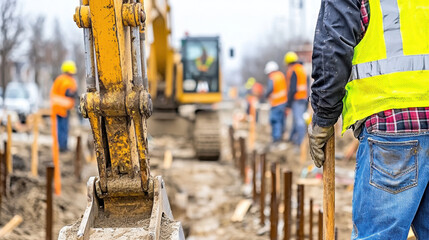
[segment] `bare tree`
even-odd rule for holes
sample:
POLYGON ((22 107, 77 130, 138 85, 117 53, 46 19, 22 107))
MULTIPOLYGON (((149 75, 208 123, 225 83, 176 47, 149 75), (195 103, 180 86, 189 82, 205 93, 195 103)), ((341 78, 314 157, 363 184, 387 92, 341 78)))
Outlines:
POLYGON ((45 54, 46 64, 51 68, 51 73, 52 81, 59 75, 61 74, 61 65, 65 59, 67 55, 67 50, 65 42, 65 39, 61 30, 60 24, 57 18, 54 25, 54 30, 52 39, 48 41, 46 45, 47 45, 45 54))
POLYGON ((288 51, 296 51, 300 49, 304 45, 309 43, 301 39, 295 39, 289 40, 276 37, 276 34, 273 32, 272 34, 268 34, 266 39, 254 49, 254 51, 246 54, 243 58, 243 63, 241 69, 241 76, 243 81, 246 82, 248 78, 253 77, 259 82, 265 85, 267 82, 268 78, 264 71, 265 66, 267 62, 271 61, 275 61, 279 66, 279 70, 285 73, 284 56, 288 51))
POLYGON ((9 80, 8 71, 8 64, 10 60, 11 53, 18 47, 21 42, 20 39, 23 33, 24 28, 17 8, 17 0, 9 0, 7 1, 1 1, 0 4, 0 54, 1 64, 0 68, 1 86, 5 89, 6 85, 9 80))
POLYGON ((79 94, 79 95, 84 92, 85 92, 86 86, 86 81, 85 77, 86 73, 85 68, 85 55, 83 47, 82 41, 74 41, 73 46, 72 57, 76 64, 77 70, 76 78, 78 86, 79 94))
POLYGON ((43 16, 39 16, 33 24, 31 24, 31 29, 30 46, 28 53, 28 58, 29 62, 34 69, 34 79, 36 84, 40 86, 39 73, 44 61, 44 56, 45 52, 43 50, 45 45, 45 41, 43 36, 44 34, 44 25, 45 19, 43 16))

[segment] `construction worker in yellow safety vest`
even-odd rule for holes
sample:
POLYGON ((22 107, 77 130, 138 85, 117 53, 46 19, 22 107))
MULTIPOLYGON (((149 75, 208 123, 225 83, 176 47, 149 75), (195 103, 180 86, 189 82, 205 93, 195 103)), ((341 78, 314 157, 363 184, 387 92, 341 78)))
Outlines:
POLYGON ((264 71, 267 76, 268 74, 268 81, 267 88, 265 96, 269 100, 271 105, 270 116, 270 120, 272 131, 272 138, 274 143, 280 142, 282 140, 282 136, 285 129, 285 111, 287 99, 287 86, 285 77, 283 73, 279 71, 279 67, 277 63, 273 61, 269 61, 266 65, 264 71))
POLYGON ((309 129, 310 152, 316 166, 321 168, 325 161, 324 148, 329 138, 334 135, 334 125, 342 114, 342 132, 351 128, 359 141, 356 162, 352 217, 353 221, 352 239, 379 240, 406 240, 411 228, 417 239, 429 239, 429 0, 344 0, 338 1, 322 0, 319 16, 314 39, 312 85, 311 103, 314 113, 309 129))
POLYGON ((66 61, 61 65, 62 74, 56 78, 51 89, 50 97, 51 101, 52 114, 54 115, 57 125, 57 132, 59 148, 60 151, 67 151, 68 128, 69 122, 69 110, 73 108, 75 103, 75 99, 77 95, 77 85, 73 75, 76 74, 76 64, 72 61, 66 61))
POLYGON ((202 53, 200 57, 196 58, 195 63, 196 66, 199 71, 204 73, 209 71, 215 59, 207 54, 207 50, 204 48, 202 48, 202 53))
POLYGON ((284 58, 285 65, 287 66, 286 79, 288 91, 288 100, 286 106, 287 109, 292 109, 292 114, 293 120, 292 127, 289 139, 290 142, 297 146, 300 146, 305 136, 307 130, 307 126, 304 117, 304 113, 306 112, 308 105, 308 78, 303 65, 298 60, 298 55, 294 52, 288 52, 284 58))
MULTIPOLYGON (((208 74, 212 67, 215 60, 213 57, 208 55, 207 51, 203 46, 201 56, 195 59, 195 65, 200 74, 204 76, 204 75, 208 74)), ((210 85, 207 79, 203 80, 198 80, 197 85, 197 89, 195 90, 199 93, 205 93, 210 92, 210 85)))

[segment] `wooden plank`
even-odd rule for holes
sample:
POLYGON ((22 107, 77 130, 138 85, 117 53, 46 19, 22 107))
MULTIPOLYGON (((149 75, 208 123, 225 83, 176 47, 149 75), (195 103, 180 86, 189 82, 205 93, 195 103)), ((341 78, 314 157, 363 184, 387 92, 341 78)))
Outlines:
POLYGON ((163 165, 164 169, 168 169, 171 167, 173 160, 173 158, 172 154, 170 150, 166 150, 164 153, 164 160, 163 165))
POLYGON ((8 173, 12 173, 13 171, 13 162, 11 153, 12 139, 12 128, 11 117, 9 114, 7 117, 7 143, 6 148, 7 148, 5 152, 6 152, 6 161, 8 173))
POLYGON ((252 200, 248 199, 242 199, 237 205, 231 219, 232 222, 242 222, 252 203, 252 200))
POLYGON ((38 128, 39 122, 39 115, 38 113, 34 115, 33 124, 33 140, 31 152, 31 172, 34 177, 37 177, 38 175, 38 144, 39 126, 38 128))
POLYGON ((21 216, 17 215, 15 215, 7 224, 0 229, 0 237, 4 237, 7 234, 13 231, 16 227, 20 225, 20 224, 23 220, 21 216))

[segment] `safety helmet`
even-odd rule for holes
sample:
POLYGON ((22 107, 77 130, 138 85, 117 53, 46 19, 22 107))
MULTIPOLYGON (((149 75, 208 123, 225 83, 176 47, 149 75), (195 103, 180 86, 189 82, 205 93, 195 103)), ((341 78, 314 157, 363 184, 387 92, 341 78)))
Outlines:
POLYGON ((264 72, 266 73, 264 74, 270 74, 271 72, 278 71, 279 69, 279 67, 277 63, 273 61, 270 61, 266 63, 264 72))
POLYGON ((68 60, 66 61, 64 61, 61 67, 61 69, 63 73, 76 74, 76 65, 74 61, 68 60))
POLYGON ((291 51, 289 52, 287 52, 284 58, 284 62, 287 64, 294 63, 292 62, 296 62, 298 61, 298 57, 296 53, 291 51))
POLYGON ((247 81, 245 85, 245 88, 249 90, 250 89, 252 88, 256 81, 257 80, 253 77, 250 77, 247 81))

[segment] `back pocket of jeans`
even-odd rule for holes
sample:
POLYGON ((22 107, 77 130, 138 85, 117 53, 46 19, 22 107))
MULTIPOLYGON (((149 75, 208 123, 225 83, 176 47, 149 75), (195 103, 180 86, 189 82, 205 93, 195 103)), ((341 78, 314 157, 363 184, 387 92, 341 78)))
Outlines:
POLYGON ((400 142, 378 141, 370 138, 368 139, 370 146, 370 162, 371 166, 370 173, 370 184, 387 192, 395 194, 399 193, 415 186, 417 186, 417 182, 418 174, 417 176, 418 163, 417 156, 418 144, 418 140, 400 142))

